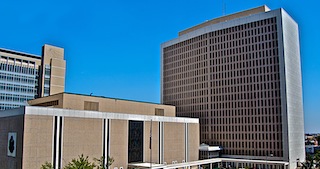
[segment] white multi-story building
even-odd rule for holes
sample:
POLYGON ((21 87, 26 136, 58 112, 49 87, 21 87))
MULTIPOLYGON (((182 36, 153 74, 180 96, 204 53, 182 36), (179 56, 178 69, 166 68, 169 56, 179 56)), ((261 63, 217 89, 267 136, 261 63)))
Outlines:
POLYGON ((42 57, 40 56, 15 51, 6 49, 0 49, 0 110, 4 110, 22 106, 26 105, 27 101, 36 98, 46 96, 57 93, 64 92, 65 74, 65 69, 64 50, 61 48, 48 45, 44 45, 42 57))

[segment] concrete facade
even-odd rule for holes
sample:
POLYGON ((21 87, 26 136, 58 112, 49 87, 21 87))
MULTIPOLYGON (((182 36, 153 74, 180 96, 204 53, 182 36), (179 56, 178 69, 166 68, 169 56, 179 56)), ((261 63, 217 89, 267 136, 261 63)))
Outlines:
POLYGON ((62 48, 49 45, 44 45, 42 49, 43 50, 41 60, 41 67, 39 77, 40 77, 39 82, 39 87, 40 85, 39 92, 39 97, 47 96, 59 93, 64 92, 65 80, 66 62, 64 59, 64 49, 62 48))
POLYGON ((212 145, 218 145, 223 147, 223 157, 236 158, 282 160, 290 163, 290 168, 295 168, 296 162, 305 160, 303 140, 304 135, 301 74, 298 25, 283 9, 271 10, 265 6, 215 19, 193 27, 179 33, 179 37, 161 44, 161 95, 162 103, 177 106, 177 116, 186 117, 198 117, 200 122, 200 142, 212 145))
POLYGON ((40 106, 60 108, 68 109, 81 110, 91 110, 95 109, 95 111, 112 112, 133 114, 150 115, 156 115, 157 110, 163 110, 163 115, 161 116, 166 116, 175 117, 175 107, 166 105, 143 102, 132 101, 121 99, 104 97, 100 96, 96 96, 82 95, 64 92, 47 97, 40 98, 28 101, 28 104, 34 106, 40 106), (89 103, 97 105, 97 107, 93 106, 94 107, 85 106, 86 103, 89 103))
POLYGON ((23 141, 23 136, 24 120, 23 116, 13 116, 15 117, 10 117, 0 118, 0 153, 1 151, 0 158, 0 166, 4 168, 22 168, 22 161, 23 153, 22 149, 23 141), (17 134, 17 147, 16 156, 15 158, 7 156, 8 138, 8 133, 11 132, 16 132, 17 134))
POLYGON ((0 163, 3 166, 12 166, 14 162, 18 168, 38 168, 47 161, 52 163, 57 168, 64 166, 72 159, 78 157, 78 155, 83 154, 90 157, 90 162, 94 158, 98 158, 108 155, 116 159, 110 168, 121 167, 127 168, 129 163, 134 163, 134 161, 128 162, 130 157, 129 142, 131 129, 129 123, 136 122, 143 124, 142 133, 142 148, 140 148, 142 157, 138 162, 150 162, 150 153, 152 150, 152 162, 159 164, 176 162, 180 163, 184 161, 193 161, 198 160, 199 132, 199 123, 198 119, 184 118, 175 117, 175 107, 164 105, 98 97, 62 93, 33 100, 28 103, 31 105, 35 104, 44 107, 31 106, 22 107, 17 109, 7 110, 0 113, 1 126, 0 130, 2 149, 7 148, 8 131, 15 131, 18 135, 17 152, 24 152, 21 155, 17 153, 17 158, 7 157, 6 150, 0 152, 0 163), (150 126, 152 120, 152 149, 149 149, 150 131, 150 126), (87 107, 95 109, 98 101, 99 111, 87 110, 83 110, 87 107), (157 115, 159 110, 163 110, 163 114, 157 115), (10 127, 14 124, 21 124, 15 127, 10 127), (94 103, 88 106, 87 102, 94 103), (68 109, 64 108, 68 105, 68 109))

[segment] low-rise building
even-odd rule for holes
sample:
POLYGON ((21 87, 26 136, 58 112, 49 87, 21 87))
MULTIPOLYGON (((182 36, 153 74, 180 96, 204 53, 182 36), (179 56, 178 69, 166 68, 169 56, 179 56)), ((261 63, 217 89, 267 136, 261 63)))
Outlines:
POLYGON ((221 150, 222 152, 222 147, 218 146, 210 146, 204 143, 202 143, 199 148, 199 159, 202 160, 206 159, 219 158, 220 156, 221 150))
POLYGON ((29 101, 30 106, 7 110, 0 112, 0 166, 7 168, 38 168, 47 161, 52 163, 56 169, 57 168, 64 166, 74 158, 81 154, 87 155, 91 158, 105 157, 109 156, 114 158, 114 162, 111 167, 126 168, 129 164, 136 163, 148 163, 150 162, 159 164, 177 162, 179 163, 198 160, 199 132, 199 123, 198 119, 192 118, 185 118, 175 117, 175 107, 173 106, 109 98, 66 93, 58 94, 29 101))

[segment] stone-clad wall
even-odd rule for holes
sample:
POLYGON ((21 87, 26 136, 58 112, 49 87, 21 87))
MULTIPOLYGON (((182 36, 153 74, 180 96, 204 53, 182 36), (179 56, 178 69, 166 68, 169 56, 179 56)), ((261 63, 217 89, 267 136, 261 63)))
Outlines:
POLYGON ((23 132, 24 116, 22 115, 17 115, 19 116, 5 117, 0 118, 0 168, 9 169, 23 168, 22 167, 22 155, 23 149, 22 145, 23 137, 23 132), (8 137, 8 133, 11 132, 16 132, 17 134, 16 153, 16 157, 8 157, 7 155, 8 137))

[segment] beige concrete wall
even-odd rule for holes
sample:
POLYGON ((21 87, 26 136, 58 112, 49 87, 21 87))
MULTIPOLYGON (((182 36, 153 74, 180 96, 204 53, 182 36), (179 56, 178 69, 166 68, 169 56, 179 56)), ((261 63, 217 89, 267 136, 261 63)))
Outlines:
POLYGON ((50 64, 51 59, 53 58, 60 59, 64 59, 64 49, 59 47, 54 46, 46 44, 43 47, 43 55, 46 57, 42 58, 45 60, 43 60, 45 64, 50 64))
POLYGON ((19 115, 19 116, 0 118, 0 168, 8 169, 12 168, 14 169, 18 168, 22 168, 22 158, 23 146, 22 148, 23 142, 23 131, 24 117, 23 115, 19 115), (8 132, 16 132, 17 134, 16 153, 16 157, 9 157, 7 156, 8 136, 8 132))
POLYGON ((66 63, 64 59, 64 49, 59 47, 48 45, 47 44, 43 46, 42 57, 40 80, 40 86, 41 90, 40 96, 42 97, 44 94, 44 83, 45 65, 50 65, 51 70, 50 89, 50 95, 56 94, 59 93, 64 92, 65 80, 65 75, 66 63))
POLYGON ((25 116, 24 133, 24 140, 23 147, 24 145, 23 154, 23 168, 40 168, 43 163, 48 162, 52 162, 52 151, 53 129, 53 117, 51 116, 44 116, 27 115, 25 116))
POLYGON ((123 113, 132 114, 151 115, 155 115, 155 109, 164 109, 164 116, 168 116, 175 117, 175 106, 157 104, 141 102, 123 100, 108 98, 89 96, 80 95, 64 93, 53 95, 48 97, 40 98, 29 101, 27 102, 31 105, 38 105, 42 103, 54 100, 59 99, 59 105, 52 107, 80 110, 84 110, 84 101, 97 102, 99 103, 99 111, 104 112, 110 112, 123 113), (63 98, 63 100, 60 99, 63 98))
POLYGON ((175 116, 175 107, 173 106, 164 105, 148 103, 132 101, 123 100, 107 98, 97 97, 78 95, 68 94, 64 94, 64 102, 66 106, 65 108, 69 108, 74 109, 83 110, 84 106, 84 101, 99 102, 99 111, 106 112, 115 112, 133 114, 151 115, 155 115, 155 109, 157 108, 164 109, 164 112, 165 116, 175 116))
POLYGON ((59 93, 64 92, 65 80, 65 79, 66 61, 62 59, 64 58, 63 57, 58 59, 54 58, 51 59, 51 72, 50 89, 50 95, 53 95, 59 93))
POLYGON ((115 161, 114 162, 111 166, 111 168, 118 167, 118 168, 121 167, 127 168, 126 167, 128 163, 128 121, 124 120, 110 120, 110 156, 114 158, 115 161))
POLYGON ((54 76, 59 76, 63 77, 65 76, 65 72, 66 62, 65 60, 57 59, 53 59, 51 60, 51 64, 53 67, 51 69, 52 74, 56 75, 54 76))
POLYGON ((61 94, 56 94, 58 95, 54 95, 50 96, 37 99, 31 100, 28 101, 28 104, 31 105, 36 106, 40 106, 40 104, 41 104, 53 101, 58 100, 58 105, 53 106, 51 107, 59 108, 63 108, 63 95, 61 94))
POLYGON ((184 123, 164 123, 164 161, 170 164, 174 161, 182 162, 182 160, 185 160, 185 128, 184 123))
MULTIPOLYGON (((26 115, 25 121, 22 116, 4 118, 0 118, 0 166, 6 166, 13 165, 19 168, 38 168, 47 161, 52 163, 52 156, 54 124, 54 117, 42 115, 41 116, 31 115, 26 115), (18 133, 17 158, 10 158, 6 156, 7 140, 7 134, 10 130, 18 133), (24 131, 24 136, 21 135, 24 131)), ((64 166, 74 158, 78 158, 78 155, 84 154, 85 156, 89 156, 89 160, 93 161, 93 157, 98 158, 103 155, 103 119, 76 118, 74 117, 63 117, 62 144, 62 166, 64 166)), ((116 160, 110 168, 118 167, 122 167, 126 168, 128 164, 128 120, 110 120, 110 156, 116 160)), ((184 153, 185 143, 184 139, 185 123, 164 123, 164 161, 170 163, 174 160, 180 162, 185 159, 184 153)), ((189 161, 197 160, 198 155, 199 137, 199 124, 189 124, 189 161)), ((159 122, 152 122, 153 131, 152 150, 153 162, 159 163, 159 122)), ((149 142, 150 126, 150 121, 144 122, 144 162, 149 162, 150 156, 149 142)))
POLYGON ((188 147, 189 151, 188 156, 188 161, 192 161, 199 160, 199 149, 200 141, 199 134, 200 130, 199 128, 199 124, 194 124, 190 123, 189 125, 188 123, 188 147))
POLYGON ((89 160, 92 162, 94 158, 100 158, 103 154, 103 131, 102 129, 103 123, 102 119, 77 118, 66 117, 64 118, 63 133, 62 166, 64 166, 73 159, 77 157, 82 154, 85 156, 89 156, 89 160))
MULTIPOLYGON (((51 85, 50 89, 50 93, 61 93, 59 92, 64 91, 64 86, 56 85, 51 85)), ((58 78, 53 78, 53 80, 59 81, 62 79, 58 78)))
MULTIPOLYGON (((159 122, 152 122, 152 162, 155 163, 159 163, 159 122)), ((150 151, 151 151, 149 147, 150 139, 150 123, 151 122, 147 121, 145 122, 144 123, 144 161, 146 162, 150 162, 150 151)))

